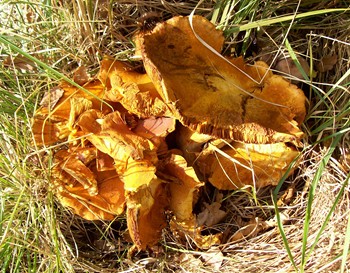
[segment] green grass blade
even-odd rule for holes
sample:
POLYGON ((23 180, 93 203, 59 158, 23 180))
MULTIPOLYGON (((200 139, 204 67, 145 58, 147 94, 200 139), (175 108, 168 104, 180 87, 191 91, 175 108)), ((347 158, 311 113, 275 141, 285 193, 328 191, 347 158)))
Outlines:
POLYGON ((333 214, 336 208, 336 207, 340 200, 343 195, 345 189, 348 184, 349 176, 349 174, 347 178, 348 179, 346 179, 341 188, 335 199, 333 204, 328 213, 322 225, 317 234, 314 242, 310 248, 305 260, 307 261, 310 258, 311 254, 316 246, 323 232, 327 226, 331 217, 333 214))
POLYGON ((300 271, 303 272, 307 261, 307 241, 311 218, 312 206, 313 200, 316 192, 316 188, 319 181, 333 153, 341 139, 343 135, 341 134, 336 135, 331 144, 327 153, 323 159, 322 159, 310 185, 310 187, 308 195, 308 199, 305 217, 304 221, 303 232, 302 247, 301 260, 300 271))
POLYGON ((286 22, 287 21, 291 21, 294 19, 300 19, 323 14, 327 13, 340 12, 346 12, 350 10, 348 9, 323 9, 325 10, 320 10, 307 12, 299 14, 294 15, 282 16, 281 17, 264 19, 253 22, 251 22, 241 26, 237 26, 232 28, 225 31, 225 35, 230 35, 230 34, 251 29, 257 28, 265 26, 269 26, 278 23, 286 22))
POLYGON ((285 39, 285 45, 287 49, 290 56, 297 67, 298 69, 301 73, 305 80, 309 82, 310 80, 309 76, 307 74, 304 70, 299 61, 291 45, 290 44, 288 39, 285 39))
MULTIPOLYGON (((332 118, 325 121, 319 126, 311 132, 314 136, 315 135, 324 130, 330 127, 333 127, 334 122, 339 122, 339 124, 343 124, 339 121, 344 118, 347 118, 350 113, 350 102, 347 102, 343 109, 343 110, 338 113, 333 117, 332 118)), ((332 87, 326 94, 326 96, 330 96, 335 90, 335 89, 340 87, 343 82, 350 77, 350 69, 348 69, 347 72, 342 75, 342 76, 332 87)), ((315 105, 314 109, 319 106, 315 105)))
POLYGON ((29 54, 14 44, 4 36, 0 34, 0 43, 2 43, 10 47, 10 49, 24 56, 28 59, 34 62, 43 69, 47 71, 49 75, 54 77, 55 79, 59 80, 63 80, 72 85, 85 92, 91 96, 99 100, 103 103, 107 105, 109 104, 97 97, 97 96, 78 84, 63 74, 52 68, 50 66, 29 54))
POLYGON ((294 268, 297 272, 297 266, 294 260, 294 258, 290 248, 286 234, 284 230, 282 220, 280 216, 280 212, 277 203, 278 202, 277 197, 284 182, 287 178, 289 175, 289 173, 298 161, 299 157, 297 157, 290 165, 276 187, 273 192, 273 198, 272 198, 277 221, 278 228, 282 238, 283 242, 284 245, 288 255, 288 257, 294 268))
POLYGON ((347 227, 345 235, 345 239, 343 248, 342 259, 341 265, 340 272, 343 273, 345 272, 345 268, 348 264, 347 265, 347 261, 350 245, 350 216, 348 213, 348 220, 347 227))

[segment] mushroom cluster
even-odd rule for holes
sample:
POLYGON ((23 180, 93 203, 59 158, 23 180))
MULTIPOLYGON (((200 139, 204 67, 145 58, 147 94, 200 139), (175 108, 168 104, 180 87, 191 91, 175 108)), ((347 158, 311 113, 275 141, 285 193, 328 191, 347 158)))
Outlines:
POLYGON ((208 182, 220 190, 233 190, 249 185, 257 187, 276 185, 289 168, 290 163, 298 156, 298 145, 303 134, 300 128, 305 116, 305 97, 302 91, 281 77, 273 74, 265 63, 245 64, 242 58, 226 58, 219 54, 224 42, 223 33, 201 16, 188 17, 178 16, 157 25, 151 30, 140 31, 135 37, 136 53, 141 55, 146 73, 140 73, 126 62, 108 59, 103 60, 98 75, 93 79, 81 84, 83 88, 77 88, 67 83, 62 83, 45 97, 41 106, 34 114, 32 128, 36 145, 46 146, 61 143, 53 158, 51 181, 59 201, 87 220, 111 220, 125 212, 130 236, 136 248, 142 250, 158 243, 163 228, 168 227, 179 236, 189 235, 199 247, 207 247, 220 241, 220 234, 201 235, 203 224, 199 224, 193 208, 199 197, 201 188, 208 182), (167 219, 166 213, 171 211, 171 220, 167 219))

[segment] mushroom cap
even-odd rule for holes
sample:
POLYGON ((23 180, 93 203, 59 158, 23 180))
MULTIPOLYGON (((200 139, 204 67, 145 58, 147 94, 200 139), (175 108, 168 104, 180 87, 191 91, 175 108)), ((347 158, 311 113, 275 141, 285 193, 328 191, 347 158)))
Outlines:
POLYGON ((165 212, 168 206, 168 196, 165 183, 162 180, 155 178, 142 185, 142 180, 135 191, 126 191, 127 219, 127 224, 129 231, 129 233, 136 247, 140 250, 145 250, 148 246, 152 246, 160 240, 162 229, 166 227, 167 224, 165 216, 165 212))
POLYGON ((125 201, 124 192, 124 185, 115 170, 107 171, 98 171, 96 167, 96 148, 80 148, 71 150, 61 150, 55 154, 54 160, 55 164, 51 176, 52 182, 55 186, 56 194, 62 205, 72 208, 74 213, 88 220, 111 220, 117 215, 123 213, 125 201))
POLYGON ((106 59, 101 62, 101 67, 98 76, 99 79, 107 89, 104 95, 104 99, 121 103, 124 107, 126 109, 132 113, 142 118, 147 118, 153 116, 159 117, 170 113, 167 105, 162 100, 154 85, 148 75, 144 73, 138 73, 130 66, 124 62, 106 59))
POLYGON ((193 168, 187 166, 187 162, 181 155, 176 153, 176 150, 171 150, 168 155, 158 166, 159 171, 169 180, 170 204, 170 208, 173 212, 175 217, 176 217, 177 221, 186 221, 194 217, 193 212, 193 207, 197 201, 199 194, 199 189, 205 184, 199 180, 193 168))
POLYGON ((119 179, 115 172, 116 171, 108 171, 103 174, 98 174, 102 176, 106 176, 103 180, 99 180, 98 184, 99 188, 99 192, 96 196, 91 196, 86 189, 85 189, 79 184, 72 187, 66 187, 64 191, 58 191, 57 196, 62 205, 73 209, 74 213, 87 220, 113 220, 118 215, 123 214, 125 206, 125 201, 123 184, 119 179))
POLYGON ((214 26, 205 18, 198 16, 193 17, 193 30, 191 27, 190 18, 178 16, 156 26, 152 31, 142 32, 136 37, 147 74, 149 75, 162 98, 167 103, 177 118, 185 125, 201 133, 208 134, 223 138, 228 138, 251 143, 272 143, 284 141, 293 141, 301 136, 302 132, 298 127, 305 116, 305 97, 302 91, 279 76, 274 76, 265 63, 261 62, 251 65, 245 64, 242 58, 226 59, 218 53, 222 47, 224 39, 221 31, 216 30, 214 26), (213 48, 208 48, 194 33, 195 32, 204 41, 213 48))
MULTIPOLYGON (((249 144, 234 142, 218 151, 214 148, 209 146, 199 157, 197 163, 199 168, 208 178, 208 180, 212 185, 221 190, 234 190, 249 185, 254 186, 258 188, 270 185, 277 185, 281 178, 288 170, 290 164, 298 157, 299 153, 295 148, 284 143, 266 144, 249 144)), ((289 169, 290 175, 296 167, 289 169)))
POLYGON ((80 114, 89 109, 98 109, 105 114, 113 110, 110 105, 104 102, 102 98, 104 91, 100 81, 96 80, 87 83, 82 87, 89 92, 88 93, 67 83, 62 83, 57 87, 52 89, 44 98, 41 104, 42 105, 35 113, 32 122, 32 130, 35 141, 37 145, 50 145, 62 141, 79 136, 74 128, 76 121, 80 114))

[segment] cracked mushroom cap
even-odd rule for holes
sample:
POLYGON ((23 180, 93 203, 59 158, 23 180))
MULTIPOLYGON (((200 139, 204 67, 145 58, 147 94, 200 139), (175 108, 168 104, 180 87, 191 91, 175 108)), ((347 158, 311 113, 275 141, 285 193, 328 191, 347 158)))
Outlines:
POLYGON ((159 117, 165 115, 169 115, 169 111, 168 106, 164 103, 151 80, 147 74, 137 72, 130 66, 127 63, 114 60, 105 59, 101 62, 101 66, 98 78, 103 83, 106 88, 106 92, 104 95, 104 99, 120 102, 124 107, 126 109, 132 113, 142 118, 147 118, 152 116, 159 117))
POLYGON ((302 133, 299 127, 305 116, 305 97, 302 91, 282 78, 271 73, 265 63, 259 62, 254 65, 245 64, 242 58, 232 59, 227 59, 219 54, 224 42, 222 32, 217 30, 207 19, 199 16, 193 16, 193 30, 191 27, 190 18, 178 16, 158 25, 151 31, 141 33, 136 38, 146 71, 163 99, 167 103, 177 118, 185 125, 201 133, 253 143, 272 143, 286 141, 294 141, 301 137, 302 133), (198 37, 207 43, 212 49, 208 48, 198 37))
POLYGON ((139 135, 133 132, 123 119, 118 111, 115 111, 105 116, 99 111, 94 109, 86 111, 78 118, 77 125, 82 131, 86 135, 86 139, 90 141, 98 150, 110 156, 114 159, 114 165, 118 172, 124 172, 127 167, 127 163, 129 158, 139 159, 144 157, 145 154, 152 156, 155 161, 157 160, 156 153, 156 148, 152 142, 146 138, 139 135))
POLYGON ((112 110, 110 106, 103 102, 101 98, 104 92, 103 87, 98 79, 97 81, 91 81, 82 86, 90 93, 87 93, 80 89, 66 83, 62 83, 57 87, 49 91, 44 97, 41 103, 41 107, 35 112, 32 123, 32 130, 34 139, 37 145, 50 145, 56 142, 67 140, 68 137, 73 138, 77 136, 74 126, 79 115, 89 109, 98 109, 104 113, 110 112, 112 110))

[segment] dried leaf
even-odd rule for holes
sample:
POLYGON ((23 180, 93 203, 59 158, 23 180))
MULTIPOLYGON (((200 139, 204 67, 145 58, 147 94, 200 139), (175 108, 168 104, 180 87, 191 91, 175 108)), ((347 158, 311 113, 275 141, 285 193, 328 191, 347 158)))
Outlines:
POLYGON ((189 253, 182 253, 177 257, 173 257, 177 260, 175 260, 178 264, 182 264, 180 265, 187 270, 191 270, 188 272, 196 272, 198 269, 199 268, 203 266, 203 265, 202 261, 198 258, 194 257, 194 255, 189 253))
POLYGON ((221 267, 224 259, 224 256, 220 249, 216 246, 212 246, 211 248, 201 254, 201 258, 204 260, 205 264, 206 265, 217 271, 220 270, 221 267))
POLYGON ((36 63, 35 63, 26 57, 22 55, 17 55, 19 56, 8 56, 3 62, 3 64, 5 67, 17 69, 26 72, 33 72, 37 71, 37 67, 36 63))
POLYGON ((264 228, 264 229, 273 227, 277 227, 278 225, 278 221, 282 221, 281 222, 283 225, 288 223, 290 220, 290 216, 286 213, 287 211, 283 212, 279 212, 279 217, 280 219, 278 220, 276 215, 271 219, 267 221, 261 222, 261 223, 264 228))
POLYGON ((285 191, 282 196, 281 196, 277 202, 277 204, 278 206, 289 205, 290 203, 291 202, 296 190, 294 184, 291 184, 285 191))
POLYGON ((333 69, 334 65, 337 63, 338 59, 337 53, 332 55, 326 56, 322 58, 321 58, 320 62, 317 65, 317 70, 320 72, 325 72, 333 69))
MULTIPOLYGON (((265 63, 259 62, 252 66, 245 64, 242 58, 228 60, 207 48, 193 33, 188 17, 175 17, 165 22, 157 25, 152 31, 140 33, 137 37, 137 43, 141 48, 142 56, 146 71, 164 100, 171 108, 177 118, 184 124, 200 133, 211 134, 218 137, 229 138, 254 143, 271 143, 283 141, 293 141, 303 135, 299 127, 305 116, 305 97, 302 91, 282 78, 267 71, 268 67, 265 63)), ((223 36, 211 23, 201 16, 193 16, 193 26, 196 34, 216 50, 220 50, 223 44, 223 36)))
POLYGON ((245 226, 241 228, 237 231, 230 237, 229 242, 238 242, 249 238, 256 237, 258 233, 266 228, 267 228, 267 224, 259 219, 257 218, 250 220, 250 223, 245 226))
POLYGON ((87 70, 85 66, 81 66, 77 69, 76 69, 73 75, 73 81, 82 86, 90 80, 90 78, 87 72, 87 70))
MULTIPOLYGON (((287 58, 280 59, 275 66, 276 70, 283 73, 282 75, 287 76, 285 75, 294 77, 298 79, 304 79, 303 75, 291 57, 285 57, 287 58)), ((297 57, 298 60, 306 75, 310 76, 310 68, 308 63, 305 59, 301 57, 297 57)))
POLYGON ((208 227, 211 227, 221 222, 227 214, 226 212, 220 209, 221 205, 221 204, 217 202, 214 202, 210 204, 204 202, 205 209, 197 215, 197 222, 198 226, 202 226, 204 225, 208 227))
POLYGON ((57 87, 45 93, 40 103, 40 106, 48 108, 51 110, 54 109, 54 108, 63 95, 65 91, 62 89, 58 87, 57 87))

